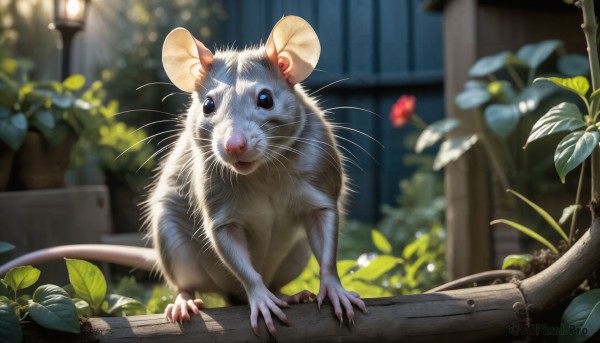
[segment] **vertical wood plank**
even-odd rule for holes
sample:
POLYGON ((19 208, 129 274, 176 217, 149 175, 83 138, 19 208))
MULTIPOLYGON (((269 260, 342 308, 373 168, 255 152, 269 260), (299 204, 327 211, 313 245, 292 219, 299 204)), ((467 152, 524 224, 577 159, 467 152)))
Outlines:
POLYGON ((441 16, 430 12, 425 12, 422 7, 422 1, 416 0, 410 0, 413 2, 412 9, 412 15, 414 19, 413 43, 411 51, 413 55, 414 67, 415 71, 428 70, 443 70, 443 64, 442 44, 441 16))

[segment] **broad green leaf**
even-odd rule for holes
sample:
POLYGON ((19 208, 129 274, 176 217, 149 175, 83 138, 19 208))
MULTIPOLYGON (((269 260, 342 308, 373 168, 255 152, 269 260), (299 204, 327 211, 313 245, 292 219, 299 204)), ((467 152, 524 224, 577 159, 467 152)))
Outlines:
POLYGON ((398 265, 398 259, 392 256, 387 255, 383 255, 377 257, 371 261, 369 265, 356 271, 352 276, 353 279, 359 279, 371 281, 376 279, 380 277, 398 265))
POLYGON ((524 266, 531 260, 532 256, 531 254, 513 254, 506 256, 503 261, 502 268, 502 269, 506 269, 522 267, 524 266))
POLYGON ((446 140, 442 143, 438 152, 435 158, 433 168, 435 170, 439 170, 444 167, 449 163, 455 161, 473 146, 478 140, 477 134, 473 134, 471 135, 453 137, 446 140))
POLYGON ((558 132, 573 131, 581 128, 586 125, 577 106, 571 103, 563 102, 553 107, 535 123, 532 129, 524 148, 526 148, 528 144, 538 139, 558 132))
POLYGON ((24 140, 27 132, 27 121, 25 117, 22 113, 18 113, 13 115, 7 120, 0 120, 0 140, 4 141, 11 149, 16 151, 20 147, 24 140))
POLYGON ((422 235, 404 247, 402 254, 404 259, 408 260, 416 254, 418 256, 423 255, 426 251, 429 245, 430 241, 430 235, 422 235))
POLYGON ((13 307, 4 303, 0 302, 0 343, 20 343, 22 338, 22 333, 21 328, 20 321, 13 308, 13 307))
POLYGON ((517 53, 517 58, 525 62, 530 68, 535 69, 542 63, 548 59, 556 50, 563 47, 563 43, 558 40, 546 40, 538 43, 530 44, 525 45, 521 47, 517 53))
POLYGON ((11 116, 10 121, 11 124, 16 128, 22 131, 26 131, 28 128, 27 120, 26 116, 22 113, 16 113, 15 115, 11 116))
POLYGON ((347 274, 347 273, 358 265, 356 261, 354 260, 341 260, 337 262, 337 267, 339 276, 341 277, 347 274))
POLYGON ((40 270, 31 266, 22 266, 18 267, 15 267, 9 270, 2 282, 13 290, 12 291, 16 293, 18 290, 27 288, 33 285, 38 279, 40 275, 40 270))
POLYGON ((501 223, 512 227, 534 239, 547 247, 556 254, 560 254, 557 248, 543 237, 541 236, 531 229, 525 226, 509 220, 503 219, 499 219, 491 222, 490 224, 492 225, 501 223))
POLYGON ((564 137, 557 147, 554 156, 554 160, 556 168, 562 182, 564 183, 567 173, 579 166, 586 158, 590 156, 594 149, 597 148, 600 137, 600 133, 597 131, 576 131, 578 132, 573 132, 564 137))
POLYGON ((501 80, 502 81, 494 81, 488 84, 487 89, 491 96, 493 97, 494 103, 510 103, 515 99, 516 95, 514 88, 510 82, 501 80))
POLYGON ((29 306, 28 311, 33 321, 42 326, 49 329, 73 333, 79 333, 80 328, 78 318, 77 311, 72 301, 63 289, 55 285, 44 285, 37 288, 33 295, 32 301, 29 306))
POLYGON ((0 254, 13 250, 15 247, 14 245, 7 242, 1 241, 0 242, 0 254))
POLYGON ((70 282, 79 297, 89 303, 95 313, 97 314, 106 295, 107 285, 104 276, 98 267, 86 261, 71 259, 66 259, 66 261, 70 282))
POLYGON ((486 103, 491 99, 491 95, 487 89, 475 88, 471 88, 464 90, 455 97, 455 103, 460 109, 464 110, 476 108, 486 103))
POLYGON ((455 128, 460 124, 460 120, 453 118, 447 118, 433 123, 426 128, 420 135, 417 140, 415 147, 415 152, 420 153, 425 149, 435 144, 447 134, 455 128))
POLYGON ((42 126, 47 129, 53 129, 55 125, 55 119, 51 112, 49 110, 45 109, 43 110, 37 111, 33 113, 32 118, 36 127, 41 125, 42 126))
POLYGON ((600 289, 594 289, 579 295, 572 300, 563 314, 560 325, 568 328, 572 327, 580 329, 580 334, 565 335, 559 336, 559 342, 584 342, 593 336, 600 328, 600 289))
POLYGON ((519 112, 523 115, 530 113, 537 109, 540 104, 546 99, 558 92, 559 89, 551 83, 547 82, 537 82, 529 84, 525 87, 517 98, 514 102, 519 108, 519 112))
POLYGON ((68 95, 54 94, 52 94, 52 104, 59 108, 64 109, 66 109, 70 107, 74 104, 74 100, 75 100, 72 96, 68 95))
POLYGON ((520 119, 520 113, 517 105, 511 104, 492 104, 484 109, 484 117, 487 127, 502 138, 508 137, 515 129, 520 119))
POLYGON ((0 279, 0 300, 2 297, 6 297, 8 298, 12 297, 9 290, 8 286, 6 285, 2 279, 0 279))
POLYGON ((123 311, 127 314, 137 313, 141 310, 145 311, 145 305, 139 301, 135 299, 129 297, 118 295, 112 294, 108 294, 105 299, 106 309, 106 313, 113 315, 121 315, 123 311))
POLYGON ((385 254, 390 254, 392 250, 392 246, 389 242, 381 232, 377 230, 371 230, 371 232, 372 240, 376 248, 380 251, 385 254))
POLYGON ((72 91, 77 91, 81 89, 84 86, 85 82, 85 78, 84 76, 79 74, 75 74, 70 76, 66 79, 63 81, 63 85, 68 89, 72 91))
POLYGON ((582 75, 588 75, 590 72, 590 67, 588 57, 580 54, 567 54, 562 56, 558 59, 557 66, 558 71, 566 76, 571 77, 582 75))
POLYGON ((568 219, 572 217, 574 213, 581 209, 581 205, 577 205, 573 204, 575 205, 570 205, 564 208, 561 216, 558 222, 562 225, 562 224, 566 223, 568 219))
POLYGON ((515 57, 512 53, 508 52, 502 52, 495 55, 483 57, 474 64, 469 71, 469 77, 481 77, 489 75, 494 73, 498 71, 504 67, 510 61, 515 59, 515 57))
POLYGON ((465 83, 464 87, 465 91, 467 89, 487 89, 488 83, 488 82, 480 80, 470 80, 465 83))
POLYGON ((91 308, 87 302, 81 299, 77 298, 73 298, 71 299, 75 307, 76 307, 78 316, 86 316, 91 317, 94 315, 91 308))
POLYGON ((556 77, 542 78, 538 78, 533 81, 536 82, 539 80, 546 80, 552 82, 557 85, 563 88, 571 91, 577 94, 581 97, 585 99, 586 94, 590 86, 588 81, 585 77, 581 76, 577 76, 570 78, 560 78, 556 77))
POLYGON ((531 201, 521 194, 513 190, 509 189, 510 190, 506 190, 516 196, 528 205, 538 213, 566 242, 569 242, 568 238, 560 226, 549 213, 531 201))

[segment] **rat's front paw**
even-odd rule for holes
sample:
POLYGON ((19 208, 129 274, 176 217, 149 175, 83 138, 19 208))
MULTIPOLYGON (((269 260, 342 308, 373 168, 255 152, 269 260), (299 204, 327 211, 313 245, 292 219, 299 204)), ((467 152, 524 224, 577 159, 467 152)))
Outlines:
POLYGON ((200 299, 194 299, 193 295, 185 291, 181 291, 177 296, 174 303, 167 306, 165 310, 165 318, 170 322, 176 322, 189 321, 190 319, 189 310, 195 314, 200 314, 199 308, 203 307, 203 301, 200 299))
POLYGON ((334 310, 336 316, 339 320, 341 325, 343 321, 343 315, 342 306, 343 306, 350 324, 354 325, 354 314, 353 305, 360 309, 363 313, 367 313, 366 307, 363 301, 357 293, 348 291, 343 288, 338 278, 332 277, 322 277, 319 292, 317 299, 318 306, 320 307, 326 297, 329 298, 334 310))
POLYGON ((276 336, 277 332, 272 319, 271 312, 285 325, 290 325, 287 318, 281 309, 281 307, 286 308, 290 306, 286 302, 278 298, 267 289, 265 288, 259 288, 248 293, 251 310, 251 324, 254 335, 259 336, 258 325, 258 320, 259 314, 263 316, 266 325, 271 335, 276 336))

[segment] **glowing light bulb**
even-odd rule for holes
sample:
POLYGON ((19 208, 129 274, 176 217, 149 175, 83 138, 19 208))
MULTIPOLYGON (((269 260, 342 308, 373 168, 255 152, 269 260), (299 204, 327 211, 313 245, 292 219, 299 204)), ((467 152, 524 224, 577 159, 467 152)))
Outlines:
POLYGON ((66 11, 67 17, 72 18, 77 18, 81 9, 81 7, 78 0, 68 0, 66 6, 66 11))

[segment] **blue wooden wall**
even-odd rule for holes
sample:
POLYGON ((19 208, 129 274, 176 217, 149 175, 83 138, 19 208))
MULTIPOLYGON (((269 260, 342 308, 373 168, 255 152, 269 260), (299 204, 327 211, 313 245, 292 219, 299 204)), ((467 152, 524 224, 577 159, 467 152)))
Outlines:
POLYGON ((356 146, 345 142, 341 142, 362 170, 349 163, 347 169, 353 182, 355 192, 352 196, 349 211, 350 217, 374 224, 380 217, 380 207, 382 203, 394 204, 399 191, 398 181, 409 176, 413 170, 403 164, 403 157, 410 152, 404 143, 405 136, 414 130, 411 126, 398 129, 391 126, 388 118, 389 110, 398 97, 403 94, 413 94, 417 96, 417 112, 427 123, 444 117, 443 88, 443 53, 441 23, 441 14, 425 12, 420 0, 225 0, 228 19, 223 23, 217 39, 223 45, 234 43, 237 48, 266 41, 274 24, 284 15, 298 15, 307 20, 315 29, 320 39, 322 50, 317 70, 304 83, 310 90, 316 90, 334 81, 349 78, 319 92, 324 108, 331 108, 343 106, 358 107, 377 113, 378 116, 363 111, 347 109, 334 110, 330 118, 346 127, 358 130, 374 138, 385 147, 362 135, 346 130, 337 130, 339 135, 356 143, 369 152, 370 156, 356 146))

